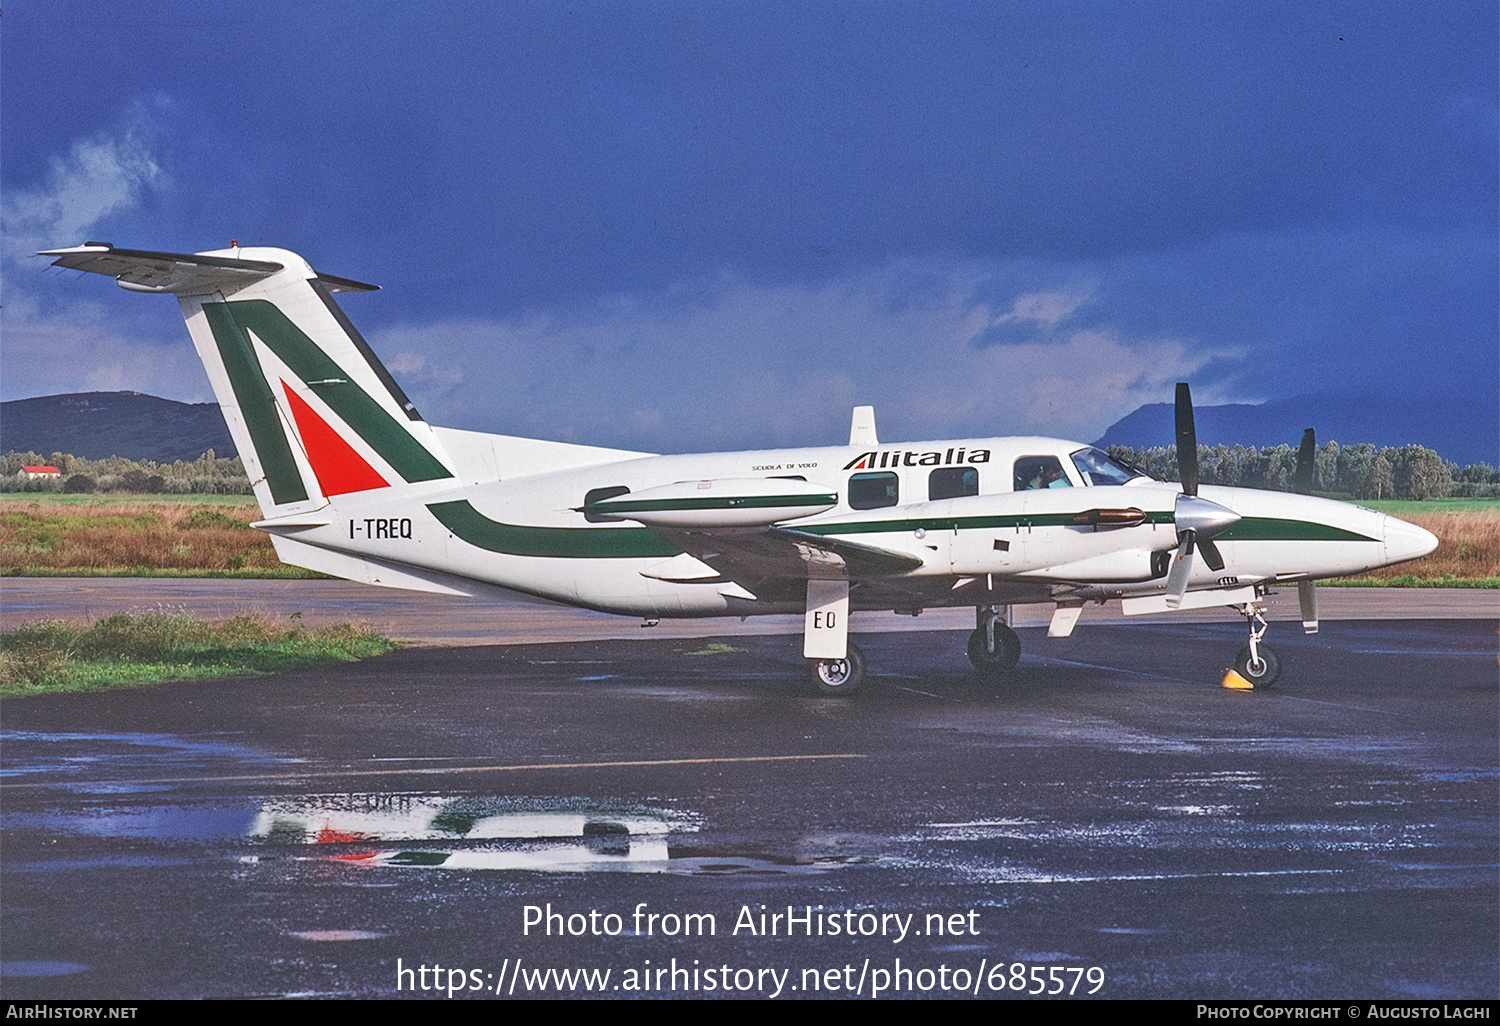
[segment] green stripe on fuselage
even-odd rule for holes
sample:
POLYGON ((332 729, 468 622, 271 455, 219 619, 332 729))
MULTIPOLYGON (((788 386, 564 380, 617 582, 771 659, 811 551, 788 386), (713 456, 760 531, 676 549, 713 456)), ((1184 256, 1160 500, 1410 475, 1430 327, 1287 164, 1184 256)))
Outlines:
MULTIPOLYGON (((510 555, 558 558, 669 558, 679 552, 648 529, 627 527, 563 528, 513 525, 495 521, 479 513, 467 500, 428 504, 428 508, 440 522, 458 538, 481 549, 510 555)), ((1044 515, 906 519, 836 524, 798 525, 794 531, 817 536, 912 532, 918 529, 937 531, 981 529, 1015 529, 1065 526, 1083 528, 1072 520, 1076 514, 1052 514, 1044 515)), ((1214 540, 1249 540, 1376 541, 1363 535, 1311 522, 1246 517, 1214 540)), ((1149 512, 1147 523, 1170 524, 1174 521, 1170 512, 1149 512)))
POLYGON ((440 522, 459 539, 480 548, 509 555, 560 558, 668 558, 680 552, 643 527, 558 528, 513 525, 495 521, 481 514, 466 499, 432 504, 426 506, 440 522))
POLYGON ((1273 518, 1245 517, 1214 537, 1216 542, 1239 541, 1345 541, 1378 542, 1378 539, 1328 525, 1305 521, 1273 518))
POLYGON ((274 397, 249 340, 229 312, 227 303, 204 303, 203 309, 217 346, 239 409, 249 432, 255 456, 260 464, 274 501, 278 504, 305 501, 308 495, 277 412, 274 397))
MULTIPOLYGON (((235 335, 249 345, 244 333, 250 330, 298 376, 316 390, 318 396, 408 483, 452 478, 452 474, 371 396, 351 380, 350 376, 272 303, 265 300, 244 300, 218 304, 204 303, 222 352, 224 348, 218 324, 236 324, 235 335)), ((254 371, 260 376, 258 360, 254 371)))
MULTIPOLYGON (((795 530, 819 536, 876 533, 908 533, 916 530, 939 531, 982 529, 1011 529, 1053 527, 1072 527, 1094 530, 1094 525, 1082 525, 1074 522, 1079 513, 1009 515, 919 518, 845 523, 824 523, 813 525, 796 525, 795 530)), ((1174 520, 1171 512, 1153 512, 1146 514, 1146 523, 1169 524, 1174 520)), ((1112 525, 1098 525, 1098 529, 1106 531, 1123 529, 1112 525)))
MULTIPOLYGON (((1060 527, 1093 530, 1091 525, 1077 524, 1074 513, 1056 514, 922 518, 808 525, 797 525, 797 531, 821 536, 884 533, 908 533, 916 530, 939 531, 982 529, 1014 529, 1060 527)), ((1273 518, 1245 517, 1214 537, 1214 541, 1379 541, 1364 535, 1316 522, 1273 518)), ((1145 524, 1171 525, 1175 516, 1169 510, 1147 513, 1145 524)), ((1131 528, 1100 524, 1098 530, 1127 530, 1131 528)))

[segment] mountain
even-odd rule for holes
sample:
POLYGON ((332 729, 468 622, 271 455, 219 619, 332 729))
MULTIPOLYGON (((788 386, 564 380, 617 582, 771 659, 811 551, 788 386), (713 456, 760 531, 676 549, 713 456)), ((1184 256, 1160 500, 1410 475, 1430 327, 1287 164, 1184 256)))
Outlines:
POLYGON ((125 392, 96 392, 39 397, 0 403, 0 450, 21 452, 32 451, 44 456, 56 451, 87 459, 101 459, 113 456, 168 463, 178 460, 195 460, 211 447, 220 458, 238 454, 216 403, 187 404, 129 391, 125 392))
MULTIPOLYGON (((1366 394, 1327 392, 1262 403, 1196 407, 1195 414, 1199 444, 1298 445, 1304 427, 1315 426, 1320 445, 1334 439, 1344 445, 1367 441, 1378 446, 1424 445, 1460 465, 1500 462, 1500 411, 1477 412, 1472 405, 1432 396, 1373 402, 1366 394)), ((134 392, 93 392, 0 402, 0 451, 64 452, 91 460, 116 456, 165 462, 195 459, 211 447, 219 457, 237 453, 216 403, 186 404, 134 392)), ((1112 425, 1095 444, 1143 448, 1174 443, 1173 405, 1162 403, 1144 405, 1112 425)))
MULTIPOLYGON (((1373 401, 1368 394, 1329 391, 1251 405, 1197 406, 1194 414, 1199 445, 1240 444, 1253 446, 1298 445, 1304 428, 1313 426, 1320 446, 1333 439, 1343 445, 1366 442, 1381 446, 1423 445, 1459 465, 1500 462, 1500 411, 1489 409, 1487 415, 1467 403, 1456 403, 1443 397, 1419 396, 1373 401)), ((1137 448, 1171 445, 1175 439, 1173 404, 1161 403, 1144 405, 1113 424, 1094 445, 1121 445, 1137 448)))

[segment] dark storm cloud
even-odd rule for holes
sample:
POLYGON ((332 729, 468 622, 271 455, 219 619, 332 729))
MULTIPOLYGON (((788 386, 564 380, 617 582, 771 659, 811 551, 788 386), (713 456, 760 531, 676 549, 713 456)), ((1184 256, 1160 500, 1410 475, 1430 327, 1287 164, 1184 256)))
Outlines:
MULTIPOLYGON (((1162 373, 1198 371, 1226 398, 1267 398, 1315 390, 1333 377, 1366 388, 1461 394, 1492 406, 1496 387, 1496 12, 1493 4, 744 3, 430 4, 415 5, 31 4, 6 6, 2 171, 9 194, 45 192, 51 166, 142 102, 154 103, 153 157, 163 176, 90 229, 122 243, 201 250, 238 238, 295 249, 323 268, 388 286, 354 313, 363 326, 416 343, 427 327, 463 320, 473 347, 451 355, 466 365, 490 359, 480 324, 505 337, 520 323, 610 324, 636 340, 629 359, 660 364, 677 344, 650 331, 710 311, 746 316, 745 298, 804 290, 752 340, 729 324, 708 335, 751 346, 763 365, 841 376, 851 394, 900 395, 900 339, 865 317, 910 327, 909 314, 974 350, 1071 345, 1081 331, 1115 340, 1099 356, 1126 364, 1166 340, 1182 357, 1162 373), (789 310, 842 310, 889 346, 863 367, 846 367, 809 327, 777 318, 789 310), (1015 305, 1033 295, 1086 297, 1063 318, 1027 319, 1015 305), (630 323, 589 314, 618 304, 650 314, 630 323), (858 295, 857 314, 828 298, 858 295)), ((1136 396, 1125 386, 1081 399, 1080 428, 1136 396)), ((478 405, 449 379, 428 413, 478 405)), ((537 381, 540 408, 569 399, 573 384, 537 381)), ((10 359, 6 392, 28 380, 26 359, 10 359)), ((754 391, 744 379, 724 380, 723 395, 754 391)), ((663 427, 651 444, 687 444, 663 427)), ((677 417, 664 394, 660 424, 677 417)), ((22 282, 37 297, 56 284, 22 282)))

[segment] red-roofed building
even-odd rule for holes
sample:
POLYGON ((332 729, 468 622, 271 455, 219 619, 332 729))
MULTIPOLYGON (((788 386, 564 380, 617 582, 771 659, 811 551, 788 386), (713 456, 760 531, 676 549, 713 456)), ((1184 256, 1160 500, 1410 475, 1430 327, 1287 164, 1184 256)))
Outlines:
POLYGON ((61 471, 57 467, 42 465, 36 466, 23 466, 18 473, 18 477, 25 480, 55 478, 60 479, 61 471))

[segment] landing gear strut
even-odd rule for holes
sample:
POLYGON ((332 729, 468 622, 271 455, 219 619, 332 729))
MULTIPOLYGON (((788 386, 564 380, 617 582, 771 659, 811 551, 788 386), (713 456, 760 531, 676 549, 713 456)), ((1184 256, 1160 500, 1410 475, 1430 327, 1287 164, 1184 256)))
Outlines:
POLYGON ((864 678, 866 670, 866 660, 861 650, 852 643, 848 643, 846 657, 842 659, 808 659, 808 672, 810 680, 816 690, 825 694, 836 695, 848 694, 856 690, 864 678))
POLYGON ((1238 610, 1246 619, 1249 636, 1248 643, 1237 654, 1234 671, 1256 688, 1270 688, 1279 678, 1281 671, 1281 660, 1275 650, 1261 640, 1269 627, 1262 609, 1253 603, 1247 603, 1238 610))
POLYGON ((976 628, 969 637, 967 649, 969 658, 981 677, 991 681, 998 680, 1015 667, 1021 655, 1021 642, 1017 633, 1005 623, 1005 608, 998 606, 977 606, 976 611, 976 628))

